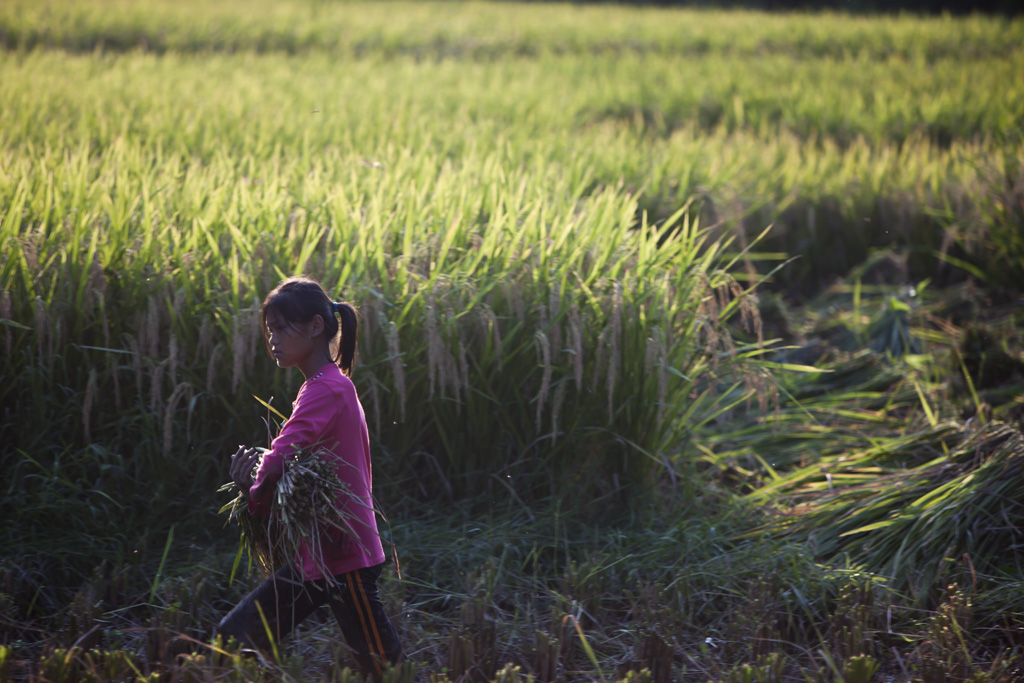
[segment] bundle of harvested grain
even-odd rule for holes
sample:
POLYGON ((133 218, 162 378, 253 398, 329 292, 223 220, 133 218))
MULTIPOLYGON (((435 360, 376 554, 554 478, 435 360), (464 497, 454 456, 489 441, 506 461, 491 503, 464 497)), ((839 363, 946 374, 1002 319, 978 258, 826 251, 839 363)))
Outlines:
POLYGON ((325 577, 331 574, 324 565, 321 541, 327 531, 336 529, 356 539, 351 522, 352 518, 337 501, 354 497, 348 484, 340 480, 332 465, 321 456, 322 450, 301 450, 284 460, 283 473, 275 489, 269 516, 254 515, 249 512, 247 499, 233 482, 222 485, 218 491, 236 491, 237 495, 220 509, 220 513, 228 512, 228 522, 235 521, 241 527, 242 541, 263 572, 268 575, 293 561, 301 544, 307 546, 313 559, 325 577))

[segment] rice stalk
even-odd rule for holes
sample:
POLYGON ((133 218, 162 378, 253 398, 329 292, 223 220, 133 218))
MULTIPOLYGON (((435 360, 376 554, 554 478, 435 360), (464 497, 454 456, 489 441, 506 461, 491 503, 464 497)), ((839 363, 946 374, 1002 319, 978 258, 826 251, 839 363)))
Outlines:
POLYGON ((537 349, 538 363, 543 369, 540 388, 536 398, 536 412, 535 421, 537 434, 541 433, 542 423, 542 414, 550 389, 552 375, 551 348, 547 335, 541 330, 536 330, 535 337, 537 349))
POLYGON ((173 435, 175 424, 175 412, 179 401, 191 391, 191 387, 187 382, 183 382, 176 385, 167 401, 164 411, 162 453, 165 458, 170 457, 173 444, 173 435))
POLYGON ((43 357, 43 349, 50 335, 50 318, 47 311, 46 304, 40 296, 36 296, 33 301, 34 325, 37 347, 37 353, 39 357, 43 357))
POLYGON ((170 339, 168 347, 168 371, 172 382, 178 381, 179 373, 179 347, 177 335, 172 332, 170 335, 170 339))
POLYGON ((151 296, 148 300, 148 307, 145 328, 145 338, 146 342, 143 347, 150 358, 156 359, 159 355, 160 341, 160 314, 156 296, 151 296))
POLYGON ((843 555, 873 571, 889 576, 895 590, 909 590, 917 601, 924 601, 955 569, 946 558, 971 557, 977 574, 998 575, 999 566, 1019 556, 1024 525, 1024 502, 1015 483, 1024 475, 1024 435, 1006 425, 992 423, 977 431, 948 453, 912 467, 889 465, 878 454, 836 459, 813 476, 810 471, 788 476, 775 483, 775 488, 797 504, 793 511, 779 516, 763 529, 799 539, 813 539, 817 554, 825 559, 843 555))
POLYGON ((559 314, 564 308, 561 302, 561 287, 557 281, 551 285, 549 295, 548 310, 552 319, 548 325, 542 325, 542 329, 547 329, 550 324, 551 330, 549 335, 553 354, 558 355, 562 349, 562 327, 559 314))
POLYGON ((378 382, 374 380, 368 383, 368 392, 373 413, 373 423, 376 433, 380 434, 381 424, 381 408, 380 391, 378 387, 378 382))
MULTIPOLYGON (((7 321, 13 319, 13 312, 10 293, 7 289, 3 289, 2 293, 0 293, 0 319, 7 321)), ((8 357, 11 357, 13 341, 13 336, 9 325, 4 325, 5 352, 8 357)))
MULTIPOLYGON (((436 303, 433 288, 424 292, 425 306, 425 332, 427 340, 427 357, 429 388, 429 397, 433 398, 435 391, 435 379, 443 366, 442 349, 443 341, 441 337, 437 316, 436 303)), ((443 391, 444 379, 442 374, 440 382, 443 391)))
POLYGON ((603 327, 595 342, 596 351, 594 363, 591 376, 591 390, 596 393, 598 385, 601 370, 605 369, 605 363, 608 353, 608 339, 611 330, 607 327, 603 327))
POLYGON ((143 396, 143 380, 141 351, 138 336, 127 335, 125 339, 125 343, 131 356, 132 368, 135 378, 136 395, 143 396))
POLYGON ((101 321, 104 347, 107 348, 111 348, 110 327, 107 306, 107 301, 105 293, 100 293, 97 297, 97 301, 100 311, 99 316, 101 321))
MULTIPOLYGON (((471 383, 467 347, 460 332, 457 337, 458 355, 458 372, 454 374, 467 401, 470 399, 471 383)), ((456 399, 457 403, 462 403, 457 392, 456 399)))
POLYGON ((236 392, 244 377, 245 359, 248 352, 248 342, 247 335, 243 334, 244 326, 244 322, 240 314, 236 314, 232 322, 231 341, 232 345, 231 349, 232 367, 231 392, 236 392))
POLYGON ((493 310, 490 306, 485 306, 482 310, 482 323, 485 327, 482 338, 486 340, 489 334, 491 336, 493 345, 495 362, 499 371, 503 368, 503 341, 499 321, 493 310))
POLYGON ((114 407, 117 412, 121 413, 123 409, 123 402, 120 375, 120 367, 115 359, 113 354, 108 355, 107 372, 112 379, 114 395, 114 407))
POLYGON ((52 366, 54 363, 56 349, 63 347, 63 341, 64 321, 62 317, 58 315, 54 316, 51 308, 51 320, 52 328, 47 336, 47 363, 52 366))
POLYGON ((93 404, 97 391, 97 376, 96 369, 94 368, 89 371, 86 389, 82 405, 82 422, 84 433, 84 438, 87 443, 92 441, 91 434, 91 420, 93 404))
POLYGON ((623 285, 621 281, 616 281, 613 286, 613 291, 609 343, 609 360, 607 374, 608 419, 611 423, 614 418, 614 391, 620 363, 622 328, 623 296, 623 285))
POLYGON ((205 370, 206 374, 206 393, 213 395, 215 392, 216 382, 218 378, 218 363, 223 352, 223 345, 220 343, 215 343, 210 349, 208 354, 204 360, 206 366, 205 370))
POLYGON ((389 321, 385 324, 387 349, 396 393, 399 399, 399 421, 404 423, 406 419, 406 397, 405 374, 397 325, 393 321, 389 321))
POLYGON ((552 447, 554 447, 557 443, 558 430, 560 412, 565 398, 566 390, 566 381, 561 381, 557 383, 552 401, 551 414, 551 427, 552 447))
POLYGON ((166 359, 158 363, 151 361, 149 406, 153 414, 158 414, 163 406, 163 380, 167 370, 168 361, 166 359))
POLYGON ((583 366, 584 362, 582 336, 582 323, 580 317, 579 305, 574 301, 570 308, 569 315, 570 345, 569 350, 572 354, 573 375, 577 392, 582 391, 583 375, 583 366))

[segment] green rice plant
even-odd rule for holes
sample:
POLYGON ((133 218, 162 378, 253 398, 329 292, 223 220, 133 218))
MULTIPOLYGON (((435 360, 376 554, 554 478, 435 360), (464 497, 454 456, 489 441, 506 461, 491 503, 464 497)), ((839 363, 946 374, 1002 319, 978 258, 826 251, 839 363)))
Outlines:
POLYGON ((880 662, 868 655, 861 655, 852 657, 843 663, 842 680, 846 683, 870 683, 876 673, 880 668, 880 662))
POLYGON ((0 24, 4 46, 9 49, 57 48, 76 52, 149 50, 158 53, 196 51, 305 53, 321 50, 342 58, 405 55, 422 59, 459 59, 492 60, 533 57, 547 53, 599 52, 673 54, 694 58, 730 51, 751 55, 777 54, 797 59, 890 59, 925 65, 947 56, 975 59, 1006 56, 1020 48, 1020 20, 1001 21, 998 17, 975 16, 952 21, 941 17, 901 16, 882 19, 826 12, 813 15, 775 15, 765 12, 614 7, 586 9, 554 4, 529 8, 503 3, 437 3, 395 2, 384 8, 370 2, 314 3, 225 2, 213 7, 191 3, 118 1, 112 5, 95 2, 55 0, 33 3, 22 0, 5 5, 0 24))
POLYGON ((730 671, 727 677, 722 679, 723 683, 775 683, 783 681, 785 660, 777 652, 759 658, 757 665, 743 664, 730 671))
MULTIPOLYGON (((991 587, 1020 568, 990 540, 1015 499, 991 471, 973 465, 961 435, 931 383, 873 355, 833 351, 818 369, 760 348, 755 296, 764 285, 801 285, 851 271, 877 247, 906 246, 908 273, 916 277, 992 273, 1014 282, 1022 23, 982 18, 868 18, 552 5, 317 3, 69 3, 12 1, 0 9, 0 315, 3 496, 3 546, 22 549, 7 567, 20 620, 58 613, 67 602, 52 585, 76 588, 101 558, 127 559, 148 571, 137 592, 167 606, 134 622, 154 629, 152 667, 175 677, 175 632, 196 635, 228 597, 197 590, 206 606, 182 599, 173 569, 197 546, 210 545, 217 493, 199 485, 222 478, 231 444, 263 438, 249 394, 293 397, 299 380, 262 357, 257 311, 263 294, 287 274, 311 273, 362 310, 357 385, 372 433, 378 495, 409 518, 392 532, 413 578, 392 587, 394 612, 437 672, 449 661, 445 643, 469 643, 496 676, 505 662, 583 677, 615 671, 637 653, 707 681, 778 647, 789 667, 833 674, 815 653, 823 647, 839 671, 860 654, 889 658, 869 648, 875 623, 835 597, 862 565, 906 573, 915 597, 930 595, 929 558, 942 557, 941 580, 974 563, 987 615, 1021 613, 1011 589, 991 587), (806 508, 806 526, 769 527, 797 545, 746 533, 762 519, 758 505, 780 496, 806 508), (494 559, 496 568, 482 596, 464 585, 459 570, 494 559), (750 498, 736 505, 701 469, 750 498), (923 495, 955 481, 960 487, 932 506, 923 495), (525 655, 549 633, 548 659, 525 655), (900 514, 901 505, 921 510, 921 527, 900 514), (625 511, 634 525, 604 526, 625 511)), ((292 671, 189 658, 189 675, 249 680, 292 671)), ((912 633, 899 596, 892 598, 897 631, 912 633)), ((142 607, 120 613, 80 611, 82 617, 118 620, 142 607)), ((876 292, 864 280, 862 311, 876 292)), ((992 633, 1011 633, 991 617, 992 633)))
MULTIPOLYGON (((584 367, 590 360, 575 351, 550 347, 553 342, 573 340, 578 346, 593 333, 602 356, 612 362, 613 345, 620 341, 607 314, 616 309, 616 287, 624 292, 621 312, 654 305, 655 288, 632 288, 634 278, 671 266, 677 274, 713 268, 709 257, 674 256, 696 250, 703 239, 692 225, 679 230, 680 218, 659 227, 641 221, 633 231, 638 210, 632 198, 612 188, 595 191, 585 160, 574 162, 569 174, 556 178, 551 170, 514 172, 513 186, 534 188, 532 177, 548 185, 556 203, 531 188, 529 196, 502 196, 499 191, 511 181, 501 166, 504 152, 471 152, 458 166, 442 173, 435 195, 453 203, 451 210, 442 205, 423 210, 422 190, 407 196, 397 217, 384 220, 386 213, 365 207, 388 205, 405 187, 423 187, 421 159, 387 164, 398 176, 374 187, 357 178, 348 196, 337 195, 327 202, 319 179, 328 170, 315 171, 312 177, 285 161, 284 174, 297 180, 302 207, 251 188, 273 188, 278 181, 267 175, 258 184, 226 180, 233 171, 205 165, 184 177, 181 186, 151 199, 143 182, 146 151, 132 152, 117 144, 110 150, 127 167, 140 172, 122 173, 116 181, 132 193, 141 192, 136 219, 144 224, 151 216, 191 214, 195 186, 233 187, 212 193, 211 205, 190 223, 168 225, 163 233, 169 243, 149 237, 138 248, 132 246, 131 225, 119 218, 121 208, 109 216, 101 273, 116 273, 123 288, 134 281, 147 295, 129 300, 117 311, 113 302, 121 297, 99 297, 89 284, 80 296, 84 302, 102 301, 108 315, 84 332, 103 338, 87 345, 115 358, 120 350, 130 360, 137 392, 146 392, 151 418, 162 424, 165 453, 186 405, 190 415, 197 406, 219 401, 218 408, 235 419, 238 411, 217 394, 217 377, 236 390, 252 379, 259 334, 250 315, 260 288, 269 287, 283 259, 313 267, 366 301, 373 312, 365 317, 368 335, 380 324, 379 346, 373 350, 373 338, 364 339, 364 352, 370 358, 388 359, 379 369, 393 376, 397 395, 385 396, 387 386, 376 371, 366 374, 365 392, 378 430, 382 409, 401 414, 410 392, 424 392, 428 401, 438 391, 463 403, 471 364, 506 382, 504 375, 536 376, 538 383, 525 394, 521 386, 501 393, 533 417, 534 424, 547 413, 565 423, 573 417, 561 408, 582 404, 571 398, 571 388, 581 391, 584 367), (441 315, 455 314, 437 330, 450 347, 441 346, 435 333, 429 346, 410 346, 402 338, 411 322, 422 326, 441 315), (333 271, 309 260, 314 252, 353 248, 354 256, 333 271), (251 227, 262 235, 269 229, 282 237, 256 244, 238 226, 248 224, 247 208, 259 204, 264 217, 251 227), (510 260, 503 246, 509 238, 514 243, 548 245, 550 251, 532 250, 539 259, 510 260), (117 349, 110 332, 131 323, 139 331, 126 349, 117 349), (460 188, 480 179, 475 170, 482 166, 492 189, 471 198, 460 188), (415 382, 415 376, 405 376, 407 360, 419 356, 425 363, 407 364, 415 369, 427 368, 427 386, 415 382), (171 263, 152 293, 147 263, 171 263), (405 253, 410 267, 397 270, 392 277, 388 262, 405 253), (556 361, 572 360, 571 380, 559 374, 556 361), (579 246, 602 235, 603 253, 579 246), (527 363, 537 370, 505 370, 503 363, 527 363), (398 224, 421 226, 396 238, 398 224), (196 314, 187 323, 179 311, 188 304, 196 314), (435 226, 446 226, 443 238, 432 236, 435 226), (273 225, 272 215, 289 216, 283 224, 273 225), (556 325, 537 337, 536 325, 556 325), (116 260, 132 254, 132 265, 116 260), (546 342, 551 362, 543 362, 546 342), (166 379, 172 373, 177 381, 171 386, 166 379), (360 227, 365 212, 369 228, 360 227)), ((666 342, 675 339, 686 344, 693 334, 669 335, 664 320, 643 316, 666 331, 647 335, 641 326, 630 340, 634 347, 619 349, 633 363, 629 372, 639 375, 639 358, 646 368, 669 367, 688 375, 666 342)), ((479 469, 469 453, 485 453, 477 444, 447 444, 439 433, 425 443, 419 423, 394 435, 409 440, 388 444, 388 451, 457 454, 464 461, 445 477, 479 469)), ((108 367, 93 380, 97 391, 125 394, 131 376, 126 365, 108 367)), ((624 388, 616 359, 610 366, 586 370, 609 385, 607 395, 614 402, 617 387, 624 388)), ((658 400, 664 425, 670 384, 667 368, 660 371, 650 391, 666 400, 658 400)), ((103 186, 80 179, 68 185, 85 194, 103 186)), ((24 264, 11 262, 13 282, 26 283, 24 264)), ((525 433, 516 435, 511 449, 520 449, 536 437, 525 433)), ((45 352, 57 338, 39 336, 35 353, 45 352)), ((265 148, 243 164, 268 171, 259 163, 265 148)), ((684 330, 682 301, 671 303, 684 330)), ((156 180, 156 186, 178 187, 169 176, 156 180)), ((57 283, 59 271, 47 272, 42 281, 57 283)), ((103 421, 89 403, 90 424, 103 421)), ((58 253, 68 248, 64 243, 44 243, 58 253)), ((463 416, 446 408, 441 412, 460 422, 463 416)), ((610 441, 621 435, 619 427, 605 432, 610 441)), ((205 427, 195 421, 184 420, 201 432, 205 427)), ((50 308, 38 307, 40 321, 50 308)), ((637 444, 651 454, 650 442, 637 444)), ((515 419, 517 430, 529 424, 515 419)))
POLYGON ((989 191, 977 195, 975 190, 964 190, 971 195, 970 200, 948 201, 934 209, 949 237, 938 255, 944 262, 968 272, 979 281, 994 286, 1018 290, 1024 280, 1024 239, 1021 235, 1020 227, 1024 217, 1024 180, 1020 157, 998 156, 986 162, 981 160, 965 171, 969 176, 986 178, 992 181, 989 191), (981 253, 988 253, 984 265, 977 260, 981 253), (959 248, 959 253, 949 253, 954 245, 959 248))
POLYGON ((912 336, 909 321, 910 306, 894 297, 889 297, 881 314, 872 324, 869 330, 872 340, 871 348, 876 352, 898 357, 919 352, 922 348, 912 336))

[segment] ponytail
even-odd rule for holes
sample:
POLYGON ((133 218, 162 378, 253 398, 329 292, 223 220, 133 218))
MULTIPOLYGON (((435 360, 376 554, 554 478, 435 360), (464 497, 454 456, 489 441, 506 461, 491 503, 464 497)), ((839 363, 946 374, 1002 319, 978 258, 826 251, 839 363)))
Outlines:
POLYGON ((356 309, 350 304, 343 302, 332 302, 333 313, 339 317, 341 323, 340 330, 341 336, 338 351, 338 355, 335 361, 344 375, 351 376, 357 343, 358 318, 356 309))

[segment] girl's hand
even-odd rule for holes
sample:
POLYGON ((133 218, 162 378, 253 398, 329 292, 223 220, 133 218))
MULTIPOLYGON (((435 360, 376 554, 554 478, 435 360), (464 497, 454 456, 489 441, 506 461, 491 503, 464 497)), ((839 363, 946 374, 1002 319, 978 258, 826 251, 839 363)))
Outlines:
POLYGON ((231 457, 230 473, 232 478, 244 496, 248 498, 249 490, 253 483, 252 470, 260 458, 260 454, 258 450, 254 448, 247 449, 243 446, 239 446, 238 451, 231 457))

